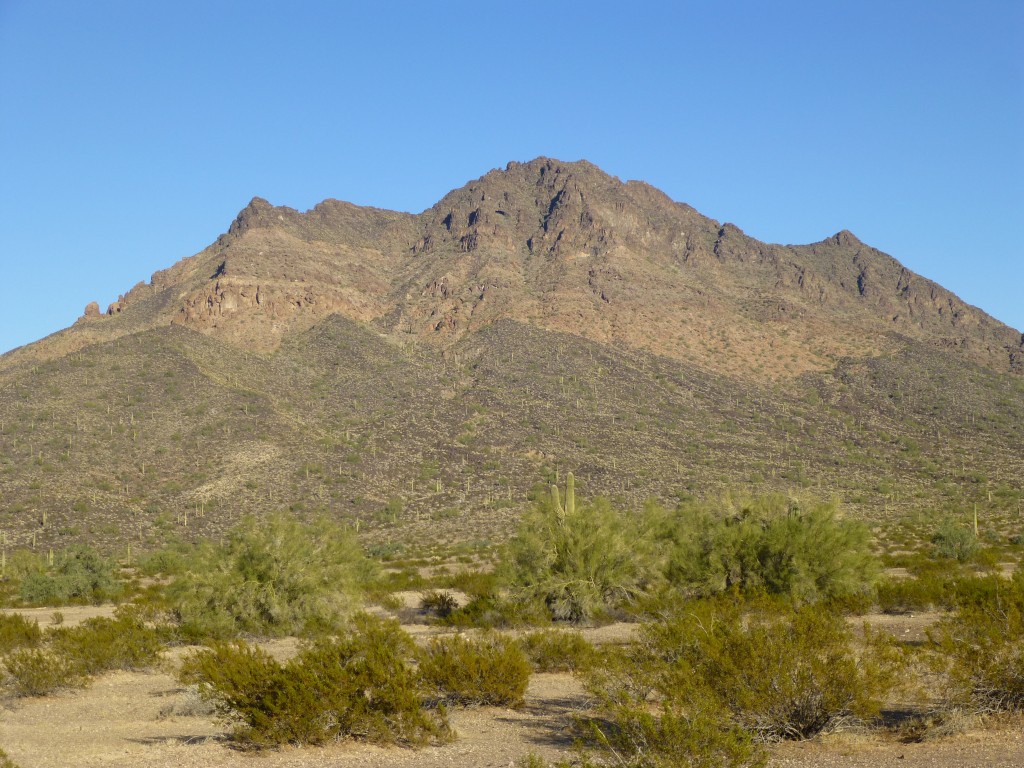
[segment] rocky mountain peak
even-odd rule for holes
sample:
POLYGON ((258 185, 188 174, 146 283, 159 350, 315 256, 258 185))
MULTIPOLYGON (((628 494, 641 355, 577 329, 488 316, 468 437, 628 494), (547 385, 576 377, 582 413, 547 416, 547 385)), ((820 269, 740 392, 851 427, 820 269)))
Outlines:
POLYGON ((89 306, 80 324, 49 344, 56 350, 172 323, 252 349, 274 351, 286 336, 309 328, 336 314, 373 325, 388 336, 443 348, 504 319, 701 363, 721 373, 778 378, 829 368, 844 356, 893 349, 902 337, 934 344, 1000 369, 1019 367, 1024 351, 1020 331, 1013 331, 845 231, 807 246, 763 244, 732 223, 720 224, 641 181, 624 182, 588 162, 540 158, 495 169, 453 191, 418 216, 327 199, 305 213, 254 196, 213 246, 165 270, 118 299, 100 323, 98 307, 89 306))

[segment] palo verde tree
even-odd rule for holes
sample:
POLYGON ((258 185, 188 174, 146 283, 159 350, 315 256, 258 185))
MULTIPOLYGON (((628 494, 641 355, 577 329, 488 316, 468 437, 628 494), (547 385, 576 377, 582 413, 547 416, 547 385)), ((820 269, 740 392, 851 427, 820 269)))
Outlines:
POLYGON ((552 486, 550 499, 538 502, 523 518, 517 534, 508 545, 505 574, 513 599, 524 602, 541 601, 546 605, 553 619, 577 622, 586 622, 643 592, 657 572, 645 550, 644 537, 639 536, 630 520, 611 508, 607 500, 599 498, 587 503, 576 504, 574 475, 568 473, 564 505, 556 485, 552 486))

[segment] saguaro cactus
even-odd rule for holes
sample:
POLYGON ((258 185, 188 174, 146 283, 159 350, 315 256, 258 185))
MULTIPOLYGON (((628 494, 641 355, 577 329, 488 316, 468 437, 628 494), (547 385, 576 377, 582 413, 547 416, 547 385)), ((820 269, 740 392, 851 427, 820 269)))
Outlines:
POLYGON ((573 517, 575 509, 574 477, 572 471, 567 474, 566 487, 566 496, 564 508, 562 505, 558 488, 556 484, 552 484, 551 488, 552 500, 555 510, 559 520, 563 520, 566 516, 573 517))

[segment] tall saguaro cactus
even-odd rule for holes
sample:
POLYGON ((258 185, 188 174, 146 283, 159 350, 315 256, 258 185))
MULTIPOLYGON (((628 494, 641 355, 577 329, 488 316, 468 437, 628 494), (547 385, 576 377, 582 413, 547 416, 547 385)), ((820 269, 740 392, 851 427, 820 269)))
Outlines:
POLYGON ((557 485, 552 484, 551 489, 553 505, 559 520, 564 520, 565 516, 573 517, 575 510, 575 506, 574 477, 572 471, 567 474, 566 487, 566 496, 564 508, 561 502, 559 491, 557 485))

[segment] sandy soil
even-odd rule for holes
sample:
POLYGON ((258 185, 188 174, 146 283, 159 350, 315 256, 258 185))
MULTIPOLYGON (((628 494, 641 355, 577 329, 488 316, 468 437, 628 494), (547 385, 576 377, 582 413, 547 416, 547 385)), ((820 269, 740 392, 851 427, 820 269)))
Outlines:
POLYGON ((43 607, 37 608, 23 608, 3 609, 2 613, 17 614, 37 621, 42 630, 55 625, 54 619, 56 614, 62 617, 62 626, 75 626, 90 618, 99 617, 113 617, 115 609, 114 605, 103 605, 97 606, 87 605, 85 606, 67 606, 56 608, 43 607))

